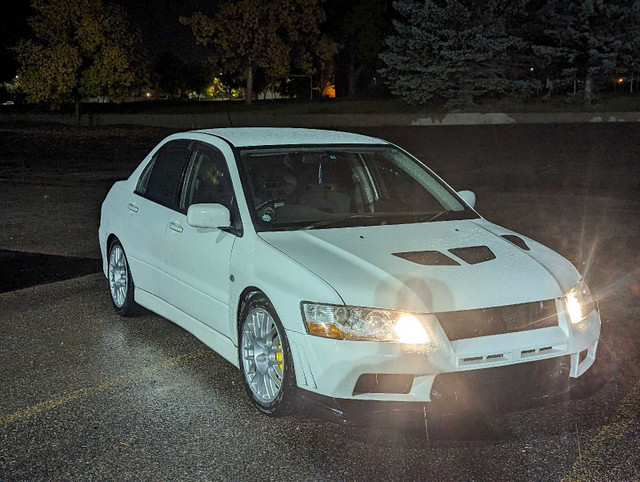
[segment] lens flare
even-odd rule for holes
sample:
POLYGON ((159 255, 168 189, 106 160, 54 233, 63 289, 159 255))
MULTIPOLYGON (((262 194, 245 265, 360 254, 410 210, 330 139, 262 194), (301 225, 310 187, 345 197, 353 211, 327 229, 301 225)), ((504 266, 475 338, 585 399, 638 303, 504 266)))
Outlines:
POLYGON ((580 301, 578 298, 578 294, 575 290, 566 295, 566 300, 567 310, 569 314, 571 322, 575 324, 579 323, 583 318, 582 313, 582 309, 580 301))
POLYGON ((405 314, 396 321, 393 328, 397 336, 397 340, 401 343, 414 344, 426 344, 430 342, 430 339, 424 327, 416 317, 410 314, 405 314))

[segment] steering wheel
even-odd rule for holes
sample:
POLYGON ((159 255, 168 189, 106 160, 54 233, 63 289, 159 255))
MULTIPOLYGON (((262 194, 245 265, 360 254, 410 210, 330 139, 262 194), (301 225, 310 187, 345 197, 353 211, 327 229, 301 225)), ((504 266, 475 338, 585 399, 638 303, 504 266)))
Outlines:
POLYGON ((286 200, 282 198, 274 198, 263 202, 256 206, 256 210, 259 216, 262 221, 268 223, 272 222, 275 218, 276 210, 275 203, 282 203, 283 206, 286 202, 286 200))
POLYGON ((286 200, 282 198, 274 198, 263 202, 256 206, 256 211, 259 211, 265 207, 271 204, 274 205, 279 202, 282 202, 284 205, 286 202, 286 200))

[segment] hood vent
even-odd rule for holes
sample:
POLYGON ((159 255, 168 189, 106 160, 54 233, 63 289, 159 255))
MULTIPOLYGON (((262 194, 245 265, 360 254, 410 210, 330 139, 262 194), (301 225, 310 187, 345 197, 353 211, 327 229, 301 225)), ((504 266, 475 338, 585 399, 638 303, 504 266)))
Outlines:
POLYGON ((473 247, 469 247, 449 249, 448 251, 469 264, 476 264, 492 260, 496 258, 495 254, 486 246, 477 246, 473 247))
POLYGON ((422 265, 439 266, 459 266, 459 263, 446 255, 438 251, 417 251, 413 252, 407 252, 393 253, 394 256, 422 265))
POLYGON ((531 249, 530 248, 523 239, 516 235, 508 234, 504 234, 506 235, 501 235, 503 238, 509 241, 525 251, 529 251, 531 249))

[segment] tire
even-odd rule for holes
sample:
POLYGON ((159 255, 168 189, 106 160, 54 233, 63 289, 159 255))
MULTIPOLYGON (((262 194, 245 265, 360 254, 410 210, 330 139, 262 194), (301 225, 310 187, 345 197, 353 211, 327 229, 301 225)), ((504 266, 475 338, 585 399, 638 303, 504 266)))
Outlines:
POLYGON ((134 300, 134 286, 125 252, 120 242, 116 240, 109 246, 108 263, 108 272, 107 276, 109 284, 109 289, 112 303, 117 314, 124 317, 134 316, 138 311, 138 306, 134 300))
POLYGON ((263 413, 270 416, 283 416, 291 414, 295 410, 297 387, 290 348, 285 331, 274 308, 264 294, 258 292, 252 294, 244 301, 239 320, 239 360, 246 391, 254 406, 263 413))

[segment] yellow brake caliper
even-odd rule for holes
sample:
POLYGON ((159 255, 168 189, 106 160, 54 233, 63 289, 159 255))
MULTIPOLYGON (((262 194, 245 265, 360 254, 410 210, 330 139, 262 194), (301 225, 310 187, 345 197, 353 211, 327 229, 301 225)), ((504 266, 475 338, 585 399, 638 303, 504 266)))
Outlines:
MULTIPOLYGON (((281 344, 278 344, 277 346, 278 350, 276 353, 276 359, 278 362, 282 362, 283 360, 282 348, 281 344)), ((279 363, 279 367, 282 373, 283 369, 283 363, 279 363)))

